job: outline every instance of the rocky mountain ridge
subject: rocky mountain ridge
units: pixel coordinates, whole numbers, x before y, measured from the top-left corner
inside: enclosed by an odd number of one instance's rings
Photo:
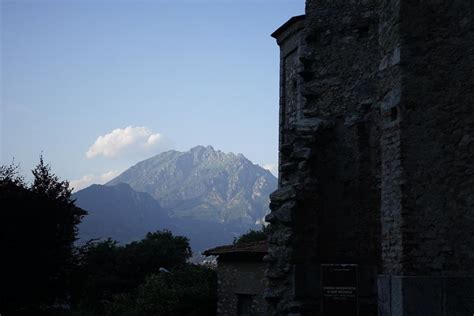
[[[233,238],[251,229],[259,229],[263,222],[263,218],[268,212],[269,194],[275,190],[277,185],[276,179],[270,172],[251,162],[241,154],[224,153],[210,147],[197,146],[186,152],[167,151],[136,164],[105,185],[94,185],[74,193],[77,205],[89,212],[79,227],[81,242],[94,238],[112,238],[120,242],[127,242],[143,238],[147,232],[163,229],[170,229],[174,234],[187,236],[194,250],[199,251],[225,243],[231,243]]]
[[[262,222],[262,218],[268,213],[269,195],[277,187],[277,180],[270,172],[251,162],[243,154],[224,153],[211,147],[197,146],[186,152],[170,151],[162,153],[136,164],[106,184],[113,185],[120,183],[127,183],[136,191],[148,193],[161,203],[171,217],[182,218],[188,218],[225,223],[236,221],[248,225]]]

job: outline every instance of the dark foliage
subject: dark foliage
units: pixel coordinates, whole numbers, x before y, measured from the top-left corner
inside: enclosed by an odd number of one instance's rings
[[[19,169],[19,165],[15,165],[13,161],[12,164],[8,165],[9,166],[5,165],[0,166],[0,185],[4,186],[8,185],[12,185],[20,187],[25,187],[25,184],[24,177],[20,176],[18,171]]]
[[[65,303],[68,297],[72,272],[75,266],[74,242],[77,235],[77,225],[86,212],[74,205],[71,195],[68,182],[59,180],[55,175],[51,173],[49,165],[45,164],[41,156],[40,162],[33,171],[34,181],[29,188],[21,177],[17,175],[17,167],[13,165],[0,167],[0,201],[1,209],[0,214],[2,259],[3,263],[1,280],[2,290],[1,312],[7,315],[24,314],[49,314],[48,310],[54,305],[59,305]]]
[[[7,315],[56,315],[60,316],[129,315],[214,315],[216,308],[216,291],[217,281],[215,271],[186,263],[192,254],[187,237],[173,236],[170,231],[159,231],[147,234],[144,239],[121,246],[111,239],[101,241],[93,240],[78,249],[74,245],[77,237],[77,226],[86,212],[76,206],[67,181],[62,181],[51,172],[50,166],[44,163],[41,156],[39,163],[33,171],[34,181],[29,187],[18,173],[18,165],[0,166],[0,216],[2,260],[0,313]]]
[[[234,245],[238,245],[246,243],[262,241],[266,240],[269,233],[270,226],[262,226],[262,230],[250,230],[246,233],[234,239],[233,243]]]
[[[104,302],[110,301],[114,295],[129,292],[136,289],[144,280],[146,276],[159,272],[160,267],[169,269],[184,265],[187,259],[192,255],[187,238],[179,236],[174,236],[168,231],[159,231],[154,233],[150,233],[142,240],[121,246],[111,239],[103,241],[91,241],[81,248],[80,253],[81,261],[76,276],[75,293],[74,297],[76,305],[86,306],[97,312],[103,312]]]
[[[116,296],[112,302],[106,306],[106,315],[120,315],[141,316],[154,315],[158,316],[163,315],[214,315],[216,311],[216,297],[217,277],[215,271],[209,269],[205,267],[194,265],[185,265],[167,272],[163,272],[149,275],[136,291],[129,294]]]

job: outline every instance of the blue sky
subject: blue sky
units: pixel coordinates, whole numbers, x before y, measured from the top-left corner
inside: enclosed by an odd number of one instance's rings
[[[41,151],[56,174],[80,187],[94,182],[101,183],[139,161],[168,149],[185,150],[197,145],[210,145],[225,152],[242,153],[255,163],[272,166],[277,165],[279,53],[278,47],[270,34],[290,17],[304,13],[304,0],[213,0],[125,1],[99,0],[29,1],[1,1],[1,162],[8,165],[14,157],[25,174],[37,163]]]

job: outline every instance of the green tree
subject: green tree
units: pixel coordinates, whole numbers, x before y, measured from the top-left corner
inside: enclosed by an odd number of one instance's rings
[[[72,287],[72,301],[73,309],[83,311],[88,315],[103,315],[103,303],[114,295],[125,292],[129,290],[126,280],[122,279],[118,272],[119,256],[123,248],[119,246],[117,242],[109,238],[105,240],[91,240],[78,249],[78,265],[75,271]]]
[[[1,310],[7,315],[24,314],[50,314],[52,306],[67,302],[69,291],[71,273],[75,266],[74,242],[77,235],[77,225],[86,212],[75,206],[71,196],[71,192],[66,181],[60,181],[58,177],[51,173],[50,166],[44,163],[41,156],[40,162],[33,171],[34,181],[30,187],[25,184],[22,177],[17,176],[16,168],[12,166],[1,166],[0,171],[0,201],[1,209],[0,214],[2,257],[4,266],[2,270],[2,288],[9,290],[2,294]]]
[[[152,233],[148,233],[144,239],[127,244],[121,253],[119,270],[121,274],[141,282],[147,275],[158,272],[160,268],[170,269],[183,264],[192,256],[188,238],[181,236],[174,236],[169,230],[164,230]]]
[[[270,231],[270,227],[269,225],[267,226],[262,226],[262,230],[256,230],[250,229],[249,231],[242,235],[237,238],[234,238],[233,245],[238,245],[246,243],[262,241],[266,240],[268,235]]]
[[[139,316],[154,315],[158,316],[165,315],[215,315],[216,311],[217,276],[215,271],[205,267],[188,264],[167,272],[149,275],[139,287],[136,292],[126,295],[117,296],[107,307],[107,315],[116,315]]]
[[[9,165],[1,165],[0,168],[0,186],[5,187],[9,185],[10,185],[18,187],[26,187],[26,185],[24,179],[25,178],[20,175],[19,174],[19,165],[13,162]]]
[[[168,270],[175,269],[186,265],[186,261],[192,256],[188,238],[180,236],[173,236],[171,232],[165,230],[152,233],[148,233],[144,239],[122,246],[110,239],[102,241],[91,241],[82,247],[80,253],[81,262],[76,276],[76,284],[74,293],[74,304],[76,309],[87,310],[88,314],[103,315],[105,306],[115,297],[128,298],[128,294],[133,293],[144,281],[150,275],[159,273],[161,267]],[[126,315],[120,313],[116,315]]]
[[[45,196],[52,200],[62,203],[69,206],[73,206],[75,201],[71,198],[72,190],[69,186],[69,181],[61,181],[58,176],[52,173],[50,165],[44,163],[43,155],[40,155],[40,160],[38,164],[32,171],[34,178],[30,188],[32,192]],[[75,219],[79,220],[84,214],[83,212],[79,212],[77,216],[74,212],[73,214]],[[75,227],[70,230],[76,231]]]

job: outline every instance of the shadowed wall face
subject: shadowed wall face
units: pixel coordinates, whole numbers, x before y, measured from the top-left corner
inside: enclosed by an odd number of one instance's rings
[[[273,304],[278,311],[318,313],[321,307],[321,264],[359,264],[358,277],[363,285],[358,292],[361,311],[366,315],[377,315],[376,278],[380,261],[380,221],[379,214],[380,188],[379,184],[380,172],[380,154],[379,145],[380,137],[377,80],[378,62],[378,14],[375,1],[360,1],[355,4],[342,1],[319,1],[316,8],[312,2],[308,2],[303,30],[301,26],[302,22],[296,20],[274,34],[281,48],[280,153],[280,189],[272,197],[272,209],[275,215],[270,217],[275,232],[272,237],[275,252],[286,250],[286,260],[270,258],[270,281],[276,291],[269,294],[277,296],[277,291],[282,292]],[[286,223],[278,220],[277,214],[287,214],[292,222]],[[295,288],[289,292],[285,290],[286,284],[291,284]],[[272,278],[276,275],[285,275],[282,279]]]
[[[380,78],[382,125],[382,247],[383,275],[379,279],[379,307],[381,315],[471,315],[474,308],[474,238],[474,220],[472,216],[474,189],[474,148],[473,144],[474,114],[472,108],[474,97],[473,69],[474,65],[474,2],[465,0],[435,1],[423,1],[394,0],[381,2],[381,19],[384,23],[380,30],[382,61],[380,65]]]
[[[314,202],[308,205],[300,222],[304,222],[304,218],[312,218],[317,223],[312,240],[317,240],[312,249],[315,257],[316,270],[320,271],[319,264],[358,264],[358,285],[357,294],[359,313],[363,315],[377,315],[377,286],[376,282],[380,261],[380,124],[377,78],[379,60],[378,33],[378,14],[376,1],[308,1],[307,6],[305,43],[306,70],[314,75],[304,81],[304,114],[307,119],[321,119],[329,122],[332,127],[319,135],[315,135],[312,147],[314,154],[309,161],[308,176],[318,181],[315,191],[309,195],[318,197]]]
[[[388,0],[339,1],[307,0],[305,16],[291,20],[274,33],[281,50],[279,189],[271,195],[271,213],[266,219],[272,223],[267,276],[270,282],[266,297],[274,314],[296,313],[314,315],[320,314],[324,293],[321,288],[321,264],[357,264],[358,284],[356,288],[360,315],[392,315],[419,315],[416,302],[432,302],[430,313],[437,315],[442,312],[461,313],[474,308],[474,291],[473,277],[474,221],[472,216],[474,189],[474,148],[473,144],[474,114],[472,110],[474,53],[473,2],[465,0],[435,1]]]
[[[474,274],[474,133],[474,8],[474,2],[463,0],[421,2],[403,1],[400,10],[403,19],[400,28],[400,46],[401,98],[397,112],[399,112],[402,166],[406,185],[402,189],[402,213],[404,225],[403,255],[409,259],[403,267],[403,273],[409,275],[459,275]]]
[[[260,262],[220,261],[218,265],[218,315],[244,315],[246,311],[251,311],[253,315],[264,315],[266,304],[263,298],[263,292],[266,285],[266,281],[264,275],[264,264]]]

